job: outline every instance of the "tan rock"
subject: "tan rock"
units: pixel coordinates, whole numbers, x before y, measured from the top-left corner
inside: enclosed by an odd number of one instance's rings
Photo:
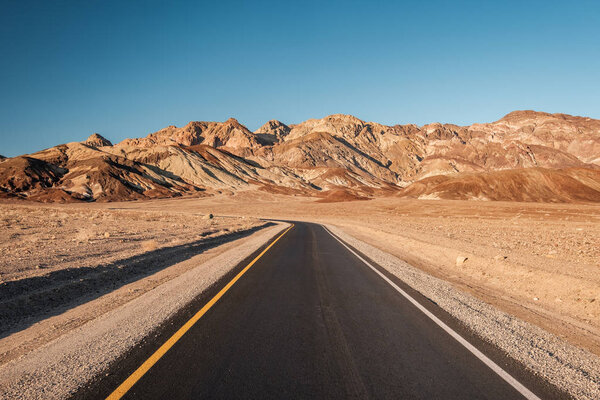
[[[322,192],[337,193],[342,189],[350,194],[335,201],[394,194],[399,196],[433,200],[450,199],[552,202],[600,202],[600,120],[575,116],[516,110],[495,122],[468,126],[434,123],[419,127],[414,124],[389,126],[365,121],[350,115],[337,114],[292,125],[272,119],[253,133],[233,118],[223,122],[192,121],[183,127],[169,126],[143,138],[127,139],[114,146],[99,134],[93,134],[86,141],[69,143],[32,154],[3,160],[0,164],[0,197],[21,198],[49,202],[134,200],[179,196],[185,194],[207,195],[255,188],[272,193],[322,196]]]

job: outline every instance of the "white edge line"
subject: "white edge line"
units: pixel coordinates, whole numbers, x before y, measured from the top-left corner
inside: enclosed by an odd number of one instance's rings
[[[541,400],[538,396],[533,393],[493,361],[433,314],[402,289],[398,286],[362,257],[350,248],[328,229],[326,226],[322,225],[325,230],[348,250],[369,267],[397,291],[434,322],[485,364],[520,393],[528,400]]]

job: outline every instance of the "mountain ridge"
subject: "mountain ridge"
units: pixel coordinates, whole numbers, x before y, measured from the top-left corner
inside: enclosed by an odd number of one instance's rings
[[[96,133],[84,141],[64,144],[32,154],[6,159],[0,164],[0,193],[1,197],[58,201],[112,201],[188,195],[209,195],[221,192],[254,189],[321,197],[326,193],[337,193],[333,198],[364,198],[396,192],[399,196],[454,198],[466,198],[457,179],[466,174],[475,174],[467,179],[478,184],[489,199],[533,199],[537,201],[594,201],[596,173],[587,174],[582,188],[576,185],[551,185],[552,179],[564,181],[565,169],[600,171],[600,119],[524,110],[511,112],[495,122],[464,126],[436,123],[419,126],[412,124],[390,126],[362,120],[352,115],[336,114],[289,125],[277,120],[270,120],[253,132],[232,117],[223,122],[192,121],[182,127],[169,126],[144,137],[127,139],[115,144]],[[579,188],[588,194],[583,197],[561,195],[539,190],[537,196],[493,195],[484,187],[499,179],[529,182],[535,175],[557,190]],[[456,175],[452,186],[447,178],[439,194],[430,180],[416,184],[431,177]],[[526,173],[518,180],[515,174],[494,174],[498,171],[537,169],[551,172]]]

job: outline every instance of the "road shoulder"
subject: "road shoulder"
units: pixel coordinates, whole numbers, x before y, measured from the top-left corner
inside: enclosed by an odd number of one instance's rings
[[[334,225],[325,225],[338,237],[433,302],[461,322],[483,340],[492,344],[525,366],[535,374],[541,376],[560,389],[579,399],[595,399],[600,397],[600,358],[591,353],[571,345],[557,337],[537,327],[496,309],[490,305],[458,290],[448,282],[436,278],[377,248],[355,238]]]

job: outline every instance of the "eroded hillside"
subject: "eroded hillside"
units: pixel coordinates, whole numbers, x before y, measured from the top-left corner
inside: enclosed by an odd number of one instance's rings
[[[127,139],[115,145],[96,133],[84,141],[64,144],[37,153],[6,159],[0,165],[0,196],[11,198],[24,198],[41,201],[107,201],[193,195],[204,196],[222,192],[256,189],[272,192],[349,199],[391,194],[423,198],[537,201],[600,201],[600,120],[575,116],[516,110],[495,122],[468,126],[434,123],[420,127],[412,124],[388,126],[364,121],[352,116],[338,114],[290,125],[272,119],[253,133],[233,118],[223,122],[192,122],[181,128],[170,126],[143,138]]]

